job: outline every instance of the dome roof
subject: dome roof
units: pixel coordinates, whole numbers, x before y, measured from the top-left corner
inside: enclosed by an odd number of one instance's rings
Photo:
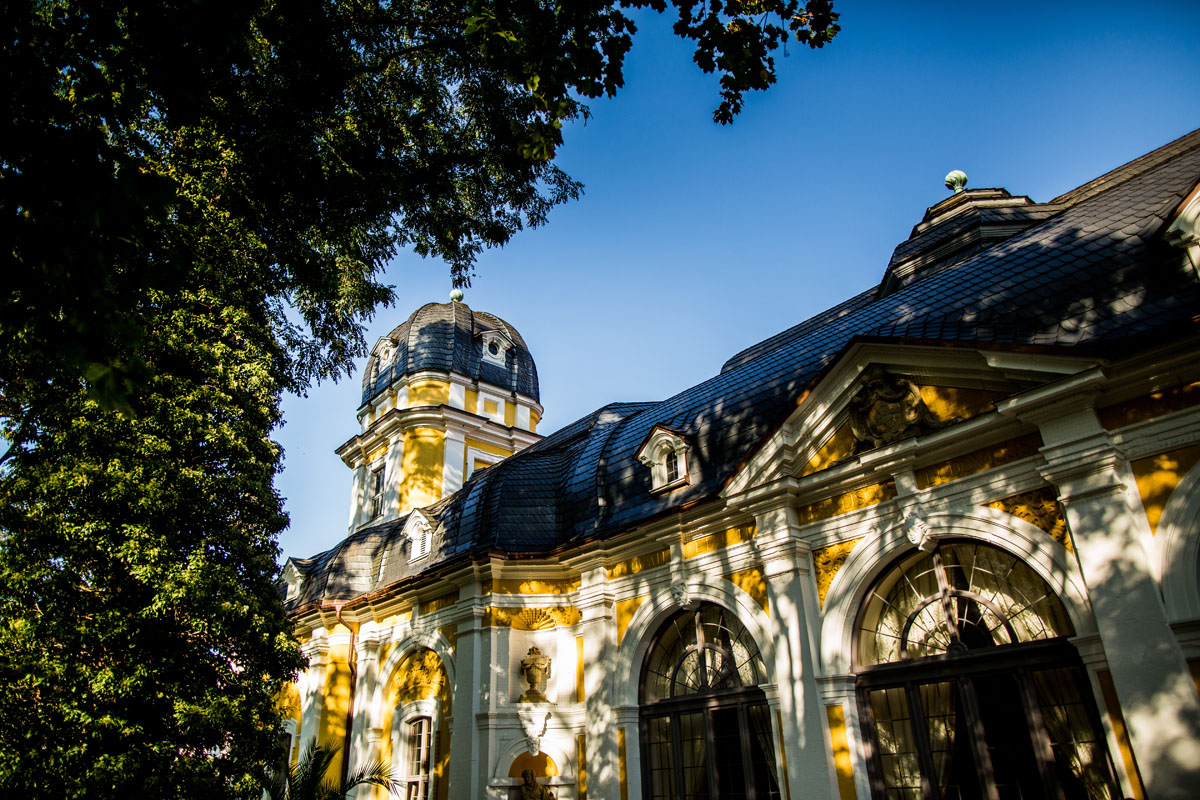
[[[403,376],[429,370],[456,373],[539,401],[539,385],[534,361],[520,333],[505,321],[489,313],[473,310],[463,302],[428,303],[419,308],[403,323],[376,343],[364,369],[362,404],[368,402],[383,392],[396,380]]]

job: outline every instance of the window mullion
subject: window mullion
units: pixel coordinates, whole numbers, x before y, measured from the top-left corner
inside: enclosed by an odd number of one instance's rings
[[[950,646],[960,642],[956,612],[953,598],[951,596],[940,551],[935,551],[933,555],[934,572],[937,580],[940,603],[948,633]]]

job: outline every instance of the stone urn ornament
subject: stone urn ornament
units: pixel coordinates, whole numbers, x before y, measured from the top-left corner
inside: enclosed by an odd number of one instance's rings
[[[535,645],[529,648],[527,655],[521,662],[521,675],[528,684],[529,689],[520,696],[519,702],[526,703],[548,703],[548,699],[544,693],[551,674],[551,659],[547,656]]]

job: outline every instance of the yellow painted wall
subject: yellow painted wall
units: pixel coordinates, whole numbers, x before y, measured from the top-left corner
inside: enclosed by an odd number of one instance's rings
[[[505,425],[509,427],[514,427],[516,424],[516,404],[510,401],[506,402],[505,411]]]
[[[697,538],[685,543],[683,547],[683,558],[691,558],[716,551],[752,539],[756,532],[754,523],[743,526],[735,527],[724,531]]]
[[[619,646],[628,626],[637,610],[647,598],[643,597],[636,597],[617,601],[616,606],[617,636],[617,642]]]
[[[409,407],[445,405],[449,405],[449,383],[444,381],[427,380],[413,383],[409,387]]]
[[[480,412],[477,405],[478,401],[478,390],[468,389],[465,392],[465,396],[464,400],[465,410],[471,413],[479,414]]]
[[[1194,445],[1166,453],[1133,461],[1131,465],[1133,469],[1143,504],[1152,531],[1156,533],[1163,511],[1179,482],[1200,459],[1200,445]]]
[[[404,433],[402,472],[403,480],[399,486],[399,513],[403,514],[414,508],[419,508],[432,504],[441,498],[444,443],[444,433],[438,429],[428,428],[417,428]]]
[[[559,773],[557,764],[546,753],[540,753],[535,756],[527,752],[519,755],[511,764],[509,770],[509,778],[522,778],[522,772],[526,769],[532,770],[535,778],[545,778],[556,777]]]
[[[531,410],[530,415],[530,431],[536,433],[536,428],[540,418],[537,413]]]
[[[767,587],[764,575],[760,569],[756,567],[726,575],[725,577],[748,594],[760,607],[765,613],[769,614],[769,604]]]
[[[856,796],[851,759],[843,709],[842,705],[828,705],[826,709],[831,741],[831,750],[834,762],[840,800],[855,800]]]

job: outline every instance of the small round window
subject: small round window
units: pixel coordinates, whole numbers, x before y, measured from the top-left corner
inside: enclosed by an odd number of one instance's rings
[[[489,353],[493,356],[498,356],[500,351],[500,347],[496,341],[493,341],[488,344],[488,349]]]

